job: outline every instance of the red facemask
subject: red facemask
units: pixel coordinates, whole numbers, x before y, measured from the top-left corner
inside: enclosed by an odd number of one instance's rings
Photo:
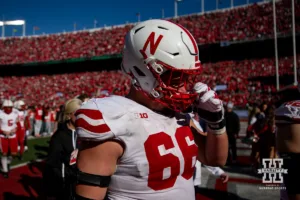
[[[163,95],[163,97],[159,99],[154,99],[167,107],[173,110],[178,112],[183,111],[193,104],[198,95],[193,91],[193,87],[196,82],[198,76],[201,72],[202,67],[201,66],[197,69],[189,70],[179,70],[165,64],[159,61],[156,62],[161,65],[168,70],[160,76],[153,72],[153,74],[157,75],[156,77],[159,83],[159,85],[154,89]]]
[[[26,110],[26,106],[24,105],[22,105],[19,110],[22,111]]]
[[[10,114],[12,111],[12,107],[4,107],[3,110],[6,114]]]

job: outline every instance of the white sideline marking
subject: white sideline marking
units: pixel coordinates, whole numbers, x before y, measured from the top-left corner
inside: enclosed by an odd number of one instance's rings
[[[14,169],[22,167],[32,162],[41,162],[44,160],[40,159],[37,159],[33,161],[27,161],[29,162],[22,163],[15,165],[11,166],[10,169]],[[33,140],[43,138],[47,138],[49,137],[50,139],[51,135],[47,135],[47,136],[36,137],[30,136],[29,135],[28,140]]]
[[[27,140],[28,139],[29,140],[33,140],[43,138],[50,138],[51,136],[52,135],[49,135],[45,136],[36,137],[32,136],[28,136]]]
[[[24,162],[26,163],[21,163],[17,165],[11,166],[10,169],[14,169],[22,167],[32,162]],[[38,159],[36,160],[32,161],[34,162],[41,162],[44,160],[42,159]]]

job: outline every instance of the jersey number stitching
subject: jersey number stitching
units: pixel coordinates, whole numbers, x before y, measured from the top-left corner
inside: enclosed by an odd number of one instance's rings
[[[13,126],[13,120],[11,119],[9,120],[8,121],[8,126]]]
[[[164,132],[160,132],[149,136],[144,145],[146,155],[149,165],[148,187],[156,191],[165,189],[173,187],[177,179],[180,174],[180,161],[178,157],[172,153],[172,150],[175,146],[170,136]],[[184,159],[184,170],[181,175],[184,179],[189,180],[193,176],[194,168],[193,158],[197,156],[198,148],[194,142],[192,133],[189,127],[185,126],[177,129],[175,135],[176,140],[183,155]],[[164,179],[164,169],[169,169],[170,173],[169,177]],[[161,153],[160,149],[165,149],[165,153]]]

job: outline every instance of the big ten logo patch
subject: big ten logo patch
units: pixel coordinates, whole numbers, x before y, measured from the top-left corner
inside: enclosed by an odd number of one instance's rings
[[[135,113],[135,117],[138,118],[147,119],[148,118],[148,114],[146,113]]]

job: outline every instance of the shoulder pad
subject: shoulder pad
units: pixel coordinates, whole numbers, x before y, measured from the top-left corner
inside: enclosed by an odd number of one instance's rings
[[[277,124],[292,123],[300,123],[300,100],[295,100],[297,101],[292,101],[285,103],[282,105],[277,109],[276,108],[275,115],[276,122]]]
[[[76,111],[75,116],[76,114],[76,128],[79,138],[86,140],[102,141],[107,140],[113,138],[117,136],[119,131],[115,128],[119,126],[120,119],[124,115],[126,110],[122,104],[119,100],[112,97],[108,97],[106,98],[98,98],[90,99],[89,101],[82,105],[80,109]]]
[[[13,108],[12,112],[16,114],[19,114],[20,112],[20,111],[14,108]]]

